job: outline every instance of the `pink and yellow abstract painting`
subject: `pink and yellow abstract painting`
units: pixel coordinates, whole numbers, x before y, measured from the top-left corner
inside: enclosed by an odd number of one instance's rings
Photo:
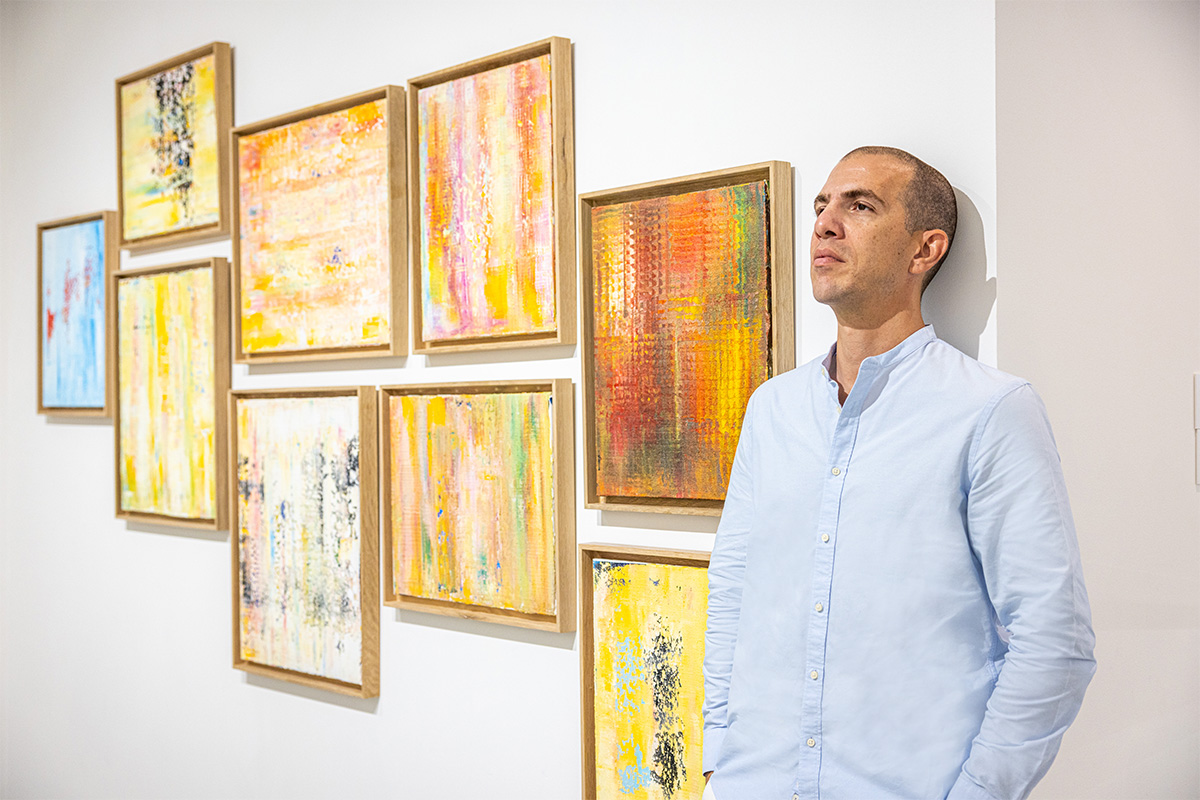
[[[219,224],[220,218],[220,191],[217,117],[216,57],[212,53],[120,87],[123,239],[132,240]]]
[[[421,338],[427,341],[465,339],[546,332],[556,330],[554,194],[550,55],[545,55],[419,89],[418,98],[418,183],[420,208]]]
[[[121,277],[118,282],[119,506],[121,510],[195,520],[215,519],[217,514],[215,335],[213,273],[210,267]]]
[[[766,181],[745,184],[593,207],[591,213],[594,290],[594,391],[597,454],[596,485],[600,496],[723,500],[745,406],[753,390],[770,376],[770,288]]]
[[[391,480],[391,521],[394,594],[545,615],[556,613],[553,440],[550,391],[463,394],[404,394],[389,397]]]
[[[253,355],[298,351],[387,345],[391,340],[390,299],[388,125],[385,103],[382,99],[238,137],[241,351]]]
[[[354,684],[362,683],[363,636],[362,632],[358,397],[329,397],[238,398],[236,402],[237,508],[240,614],[240,655],[241,660]]]
[[[708,590],[707,569],[698,566],[631,562],[594,558],[592,562],[593,647],[596,792],[597,800],[681,800],[699,797],[704,787],[701,763],[704,641]]]

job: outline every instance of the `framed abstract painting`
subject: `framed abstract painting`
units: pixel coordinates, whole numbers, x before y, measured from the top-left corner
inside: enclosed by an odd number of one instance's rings
[[[119,254],[116,235],[116,213],[103,211],[38,224],[38,412],[46,415],[107,418],[111,416],[115,387],[114,315],[116,307],[110,284],[112,273],[118,268]]]
[[[234,668],[299,684],[357,697],[373,697],[379,694],[379,622],[377,472],[377,399],[374,387],[236,391],[229,393],[231,495],[234,499],[232,549]]]
[[[406,229],[405,105],[403,88],[387,86],[233,129],[236,164],[233,198],[237,232],[233,242],[236,313],[236,361],[247,363],[404,354],[407,350],[405,243]]]
[[[568,378],[548,381],[395,386],[381,388],[383,459],[384,569],[385,605],[558,632],[574,630],[574,477],[572,392]]]
[[[116,80],[116,104],[118,163],[118,206],[120,247],[132,250],[156,248],[196,240],[218,238],[230,234],[230,214],[226,199],[229,185],[229,132],[232,121],[232,58],[229,44],[214,42],[125,76]]]
[[[415,353],[575,343],[574,177],[571,41],[555,37],[413,79],[408,82],[412,300]]]
[[[116,446],[116,517],[204,529],[227,529],[225,396],[230,384],[229,299],[228,266],[224,258],[213,259],[122,271],[115,273],[117,308],[117,393],[114,422]]]
[[[580,547],[580,599],[583,754],[583,797],[590,800],[686,800],[700,797],[705,783],[702,773],[702,710],[704,690],[702,669],[708,593],[708,553],[588,543]]]
[[[753,390],[768,378],[794,367],[792,179],[789,164],[776,161],[580,195],[584,349],[586,507],[711,515],[720,515],[745,406]]]

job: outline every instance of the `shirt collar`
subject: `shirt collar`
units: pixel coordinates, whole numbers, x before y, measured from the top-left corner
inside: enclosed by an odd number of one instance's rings
[[[937,338],[932,324],[926,324],[890,350],[883,353],[865,359],[860,367],[860,376],[863,368],[869,365],[868,372],[887,368],[903,360]],[[836,354],[837,347],[836,340],[821,363],[823,373],[826,379],[830,379],[831,370]]]

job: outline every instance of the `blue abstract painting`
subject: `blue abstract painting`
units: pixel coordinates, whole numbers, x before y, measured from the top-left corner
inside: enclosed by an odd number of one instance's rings
[[[42,406],[46,408],[104,408],[106,392],[106,277],[104,220],[96,219],[41,230],[41,310]]]

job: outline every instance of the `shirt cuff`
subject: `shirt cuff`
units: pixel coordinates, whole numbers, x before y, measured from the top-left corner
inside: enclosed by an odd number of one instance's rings
[[[949,793],[946,800],[998,800],[989,791],[980,786],[963,772],[959,776]]]
[[[721,752],[727,728],[723,727],[704,728],[702,750],[702,773],[714,771]]]

